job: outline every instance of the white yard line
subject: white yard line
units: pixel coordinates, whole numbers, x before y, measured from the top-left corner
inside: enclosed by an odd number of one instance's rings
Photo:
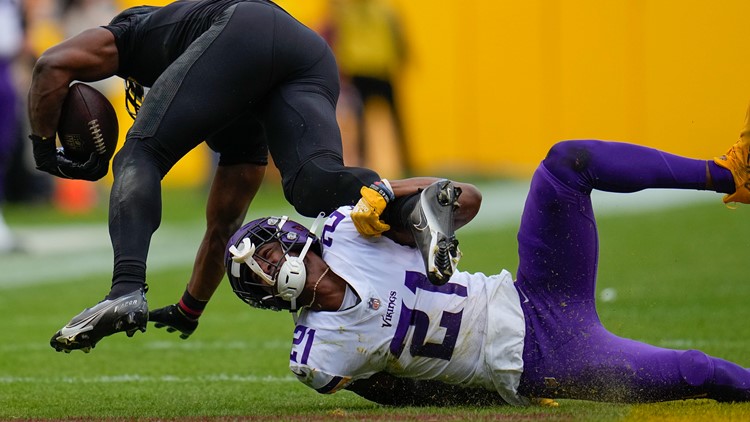
[[[38,226],[14,228],[15,232],[25,245],[26,253],[0,255],[0,290],[24,286],[75,281],[80,277],[101,274],[103,278],[109,278],[113,257],[106,224],[69,226]],[[697,202],[720,201],[720,195],[705,192],[668,190],[649,190],[631,194],[616,194],[596,192],[592,195],[596,215],[634,213],[680,206]],[[165,221],[152,239],[148,264],[148,271],[188,265],[193,261],[204,227],[202,222],[191,225],[172,225]],[[474,221],[463,230],[472,231],[518,224],[528,189],[528,182],[516,183],[496,183],[479,186],[484,195],[482,208]],[[289,212],[290,208],[279,212]],[[301,221],[309,223],[309,218]]]
[[[149,340],[142,339],[139,348],[143,350],[166,350],[199,351],[218,350],[222,351],[231,350],[243,351],[244,350],[268,351],[273,351],[271,354],[281,351],[289,351],[289,342],[286,340],[262,340],[253,339],[251,340],[239,339],[229,341],[221,340],[210,341],[191,338],[189,342],[175,342],[173,337],[168,340],[153,340],[153,337],[149,337]],[[32,342],[13,342],[0,344],[0,353],[20,353],[44,350],[48,350],[49,346],[41,342],[34,341]],[[158,333],[159,329],[154,331]]]
[[[0,376],[0,384],[56,384],[60,383],[71,384],[84,384],[97,383],[106,384],[121,383],[164,382],[187,383],[220,382],[278,383],[297,382],[297,378],[291,375],[287,376],[263,376],[249,375],[227,374],[219,373],[221,374],[210,374],[195,376],[163,375],[158,376],[137,374],[128,374],[88,377],[68,377],[62,376],[40,377],[26,377]]]
[[[40,284],[66,282],[85,276],[101,274],[105,277],[112,271],[113,255],[106,225],[87,225],[85,226],[33,227],[13,229],[23,243],[26,252],[0,256],[0,289]],[[192,261],[202,236],[203,226],[171,226],[166,224],[153,236],[148,264],[149,271],[183,265]]]

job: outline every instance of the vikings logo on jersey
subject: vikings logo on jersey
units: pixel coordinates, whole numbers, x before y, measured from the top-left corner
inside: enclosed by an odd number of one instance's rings
[[[389,299],[386,312],[382,317],[383,322],[381,327],[392,327],[392,322],[393,316],[395,309],[398,296],[396,291],[391,291],[389,295]]]

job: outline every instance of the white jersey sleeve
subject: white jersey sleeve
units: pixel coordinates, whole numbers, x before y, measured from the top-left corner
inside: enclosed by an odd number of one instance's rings
[[[432,285],[426,277],[420,253],[414,248],[399,245],[387,238],[365,238],[359,235],[349,217],[350,207],[344,207],[333,213],[326,222],[321,237],[324,259],[335,273],[345,279],[360,298],[360,303],[346,311],[330,312],[302,311],[295,330],[289,366],[302,382],[322,393],[333,393],[354,380],[367,378],[375,373],[384,371],[400,377],[434,380],[495,390],[512,399],[520,377],[523,330],[523,319],[518,301],[508,273],[490,277],[481,274],[457,273],[443,286]],[[489,307],[510,307],[511,320],[498,323],[512,327],[502,330],[489,327],[490,320],[497,324],[497,312],[487,312]],[[489,365],[490,361],[501,364],[503,378],[499,383]],[[499,333],[506,337],[499,343],[491,337]],[[491,345],[510,345],[512,350],[501,350]],[[502,356],[509,352],[513,359],[509,364]],[[492,356],[487,355],[488,345]]]

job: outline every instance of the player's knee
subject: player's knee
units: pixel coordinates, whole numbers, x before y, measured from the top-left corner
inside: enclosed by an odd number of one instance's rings
[[[319,212],[323,212],[327,213],[330,211],[327,209],[320,209],[322,208],[317,200],[312,196],[305,195],[301,196],[298,195],[293,197],[292,204],[296,211],[301,215],[308,217],[312,217],[316,216]]]
[[[590,145],[588,141],[574,140],[562,141],[555,144],[551,147],[544,161],[545,166],[550,172],[561,171],[568,171],[581,172],[587,168],[590,160]]]
[[[345,205],[353,205],[360,199],[360,190],[362,186],[368,186],[380,178],[376,173],[368,169],[344,166],[339,157],[328,155],[314,158],[304,164],[293,180],[284,183],[285,196],[294,207],[297,212],[305,216],[314,217],[320,212],[330,213],[338,207]]]
[[[158,174],[160,179],[164,177],[174,164],[175,160],[168,158],[165,154],[161,153],[154,148],[151,143],[141,139],[129,138],[114,157],[112,164],[113,173],[115,176],[128,168],[153,168]]]
[[[685,382],[692,386],[700,386],[705,385],[708,381],[713,379],[714,368],[711,360],[707,354],[697,350],[690,350],[682,352],[678,359],[680,375]]]
[[[123,170],[127,163],[131,161],[132,154],[133,150],[133,142],[125,142],[121,148],[114,156],[112,162],[112,169],[115,176],[119,174]]]

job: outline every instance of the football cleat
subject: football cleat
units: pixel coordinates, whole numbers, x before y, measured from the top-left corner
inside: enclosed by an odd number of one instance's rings
[[[730,170],[733,176],[735,184],[735,192],[724,196],[723,203],[739,203],[750,204],[750,107],[748,109],[745,120],[745,125],[740,134],[740,138],[729,150],[724,156],[714,158],[714,162],[721,167]]]
[[[450,180],[442,180],[432,184],[423,190],[417,203],[409,218],[409,226],[414,238],[417,247],[421,253],[425,264],[427,276],[430,282],[435,285],[443,285],[448,282],[455,270],[461,256],[454,230],[454,210],[459,206],[458,199],[461,193],[461,189],[454,186]]]
[[[50,345],[58,352],[62,351],[69,353],[73,350],[80,350],[86,353],[90,352],[102,338],[118,332],[125,332],[128,337],[132,337],[136,331],[145,332],[148,319],[148,310],[145,291],[141,289],[126,295],[112,299],[105,299],[94,306],[86,309],[72,319],[50,339]]]

